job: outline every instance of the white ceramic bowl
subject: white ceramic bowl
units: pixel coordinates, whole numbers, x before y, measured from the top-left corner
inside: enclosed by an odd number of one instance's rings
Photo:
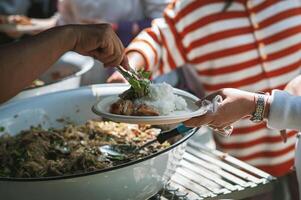
[[[81,55],[77,53],[73,52],[67,52],[47,71],[39,78],[46,83],[45,85],[36,87],[34,88],[26,89],[21,92],[10,100],[12,101],[30,97],[63,90],[74,89],[80,87],[81,83],[81,79],[83,75],[89,71],[94,65],[94,59],[90,57]],[[63,70],[69,70],[72,74],[65,77],[57,80],[53,80],[52,75],[53,73],[62,71]]]
[[[184,151],[186,140],[195,132],[191,131],[182,139],[167,149],[154,155],[149,156],[142,160],[136,161],[112,168],[97,171],[90,173],[80,174],[72,176],[32,179],[0,178],[0,191],[1,199],[6,200],[70,200],[112,200],[139,199],[143,200],[148,198],[155,194],[162,188],[164,181],[168,180],[181,158]],[[25,99],[7,104],[0,107],[0,126],[4,127],[5,131],[14,135],[23,129],[27,129],[32,125],[36,125],[40,124],[44,127],[60,127],[63,125],[55,120],[59,118],[67,118],[79,124],[84,122],[89,119],[99,118],[91,112],[91,106],[99,99],[118,91],[123,92],[128,86],[120,84],[112,84],[110,85],[97,85],[43,95]]]

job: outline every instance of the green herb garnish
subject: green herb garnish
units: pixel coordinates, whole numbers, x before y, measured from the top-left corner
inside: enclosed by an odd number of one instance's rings
[[[141,71],[137,71],[135,75],[130,75],[130,78],[129,76],[128,81],[131,86],[131,88],[119,96],[123,99],[134,99],[143,97],[148,95],[150,91],[149,89],[150,83],[151,83],[149,79],[151,75],[152,74],[148,71],[140,70]]]

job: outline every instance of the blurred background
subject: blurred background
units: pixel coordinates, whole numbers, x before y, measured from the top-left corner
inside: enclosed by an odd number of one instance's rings
[[[126,5],[123,0],[87,0],[83,1],[79,0],[0,0],[0,45],[23,39],[55,26],[70,24],[104,23],[110,23],[122,41],[125,47],[129,44],[132,39],[143,29],[151,26],[152,19],[161,17],[165,8],[172,0],[127,0]],[[184,89],[196,94],[202,94],[199,88],[195,89],[185,82],[187,76],[193,77],[192,73],[188,70],[184,70],[184,68],[179,68],[178,70],[160,77],[156,78],[155,82],[167,82],[175,87]],[[112,69],[104,69],[101,63],[95,61],[93,67],[85,73],[81,75],[81,85],[88,85],[92,84],[105,83],[108,77],[113,73]],[[61,67],[62,72],[60,72],[61,76],[70,75],[71,72]]]

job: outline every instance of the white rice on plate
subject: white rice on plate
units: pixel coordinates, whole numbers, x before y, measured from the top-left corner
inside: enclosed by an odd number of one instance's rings
[[[160,114],[161,115],[167,115],[175,111],[182,111],[187,110],[187,104],[185,100],[181,97],[173,93],[173,87],[170,85],[166,83],[161,83],[157,84],[151,84],[150,87],[150,92],[148,96],[140,99],[135,100],[135,104],[143,104],[143,103],[156,109]]]

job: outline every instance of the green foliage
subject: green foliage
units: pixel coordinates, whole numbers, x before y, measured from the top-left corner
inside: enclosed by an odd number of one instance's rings
[[[138,78],[138,79],[134,76],[130,77],[130,78],[128,81],[131,86],[134,93],[135,93],[134,96],[139,98],[145,96],[147,96],[149,93],[149,88],[150,82],[149,77],[150,79],[151,73],[148,71],[144,71],[142,70],[137,72]]]
[[[138,74],[141,75],[142,78],[146,79],[150,79],[151,75],[151,72],[149,71],[140,70],[139,72],[138,70]]]

